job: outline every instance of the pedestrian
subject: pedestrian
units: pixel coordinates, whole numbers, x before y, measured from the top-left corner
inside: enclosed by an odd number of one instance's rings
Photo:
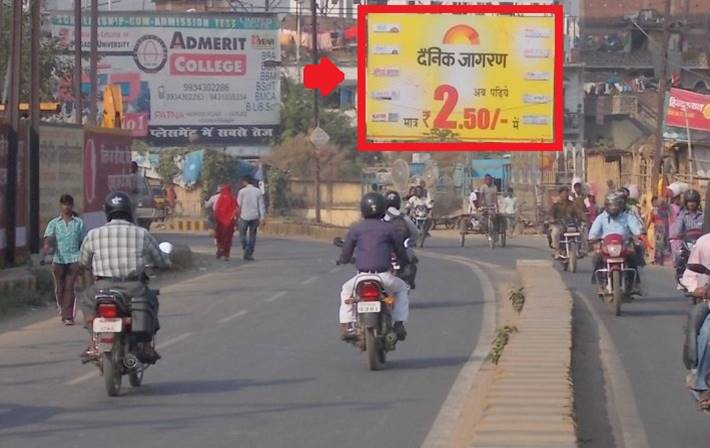
[[[502,201],[501,211],[503,215],[506,219],[508,223],[507,227],[510,235],[514,235],[517,218],[518,210],[518,199],[514,196],[514,192],[513,188],[509,187],[506,192]]]
[[[664,198],[652,197],[652,209],[650,223],[653,229],[654,257],[653,262],[658,265],[664,265],[671,257],[671,249],[669,241],[669,219],[671,212],[669,205]]]
[[[253,185],[253,178],[249,175],[242,178],[241,183],[242,188],[239,190],[237,202],[240,208],[239,231],[240,239],[244,253],[243,258],[250,261],[253,260],[253,255],[256,241],[257,229],[259,225],[264,223],[265,213],[263,195],[261,191]]]
[[[63,194],[60,198],[60,215],[49,222],[44,234],[43,256],[48,259],[50,250],[53,249],[53,254],[51,258],[56,300],[62,322],[67,326],[74,325],[75,309],[75,284],[80,272],[79,262],[81,244],[87,232],[83,221],[74,211],[74,198],[68,194]]]
[[[215,233],[215,237],[217,248],[216,256],[218,260],[223,256],[225,261],[229,261],[236,220],[238,213],[238,207],[236,199],[229,184],[225,184],[220,187],[219,193],[213,206],[214,213]]]

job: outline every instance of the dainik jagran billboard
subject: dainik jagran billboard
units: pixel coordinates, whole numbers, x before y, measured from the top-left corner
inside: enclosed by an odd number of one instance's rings
[[[182,144],[192,142],[232,145],[264,144],[273,136],[279,119],[280,86],[279,69],[263,62],[280,60],[279,23],[276,14],[226,14],[126,12],[102,12],[99,17],[98,31],[99,69],[99,92],[108,83],[120,85],[123,96],[125,112],[124,125],[136,137],[146,137],[151,144],[159,146]],[[73,12],[61,12],[51,15],[52,33],[71,51],[74,45]],[[82,47],[86,53],[90,48],[90,17],[84,16],[82,26]],[[85,77],[82,91],[88,92],[88,81]]]

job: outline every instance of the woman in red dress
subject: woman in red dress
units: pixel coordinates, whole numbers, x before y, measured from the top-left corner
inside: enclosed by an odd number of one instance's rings
[[[225,260],[229,260],[236,220],[236,216],[238,216],[238,207],[236,199],[229,184],[226,184],[221,187],[219,195],[214,206],[215,232],[215,237],[217,244],[217,258],[224,257]]]

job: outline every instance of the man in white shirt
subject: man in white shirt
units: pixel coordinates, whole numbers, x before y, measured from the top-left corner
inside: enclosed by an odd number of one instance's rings
[[[501,211],[503,215],[508,221],[508,225],[507,227],[511,233],[514,232],[518,210],[518,199],[514,196],[514,192],[512,188],[508,188],[504,197],[501,202]]]
[[[239,191],[237,200],[240,211],[239,228],[240,241],[244,252],[244,260],[253,260],[258,225],[264,222],[265,211],[263,195],[260,189],[254,186],[254,181],[251,176],[247,176],[241,179],[241,188]]]

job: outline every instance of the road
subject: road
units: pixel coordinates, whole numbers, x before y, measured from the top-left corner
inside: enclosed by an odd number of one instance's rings
[[[471,352],[488,344],[480,336],[487,307],[480,280],[461,259],[474,260],[497,287],[507,283],[517,260],[549,257],[541,239],[525,237],[510,240],[508,249],[488,250],[481,238],[472,237],[462,249],[453,238],[435,237],[422,252],[418,289],[413,293],[409,338],[390,355],[387,371],[368,372],[363,355],[337,340],[337,292],[351,269],[332,265],[338,250],[326,244],[303,240],[261,239],[254,263],[211,261],[207,270],[184,280],[163,280],[161,302],[162,327],[158,345],[165,359],[146,373],[145,386],[135,390],[124,384],[124,396],[109,400],[93,367],[79,365],[77,357],[87,338],[83,329],[61,327],[56,319],[0,323],[0,445],[16,447],[89,447],[100,441],[103,447],[125,446],[125,438],[150,441],[150,447],[237,446],[279,447],[284,446],[420,446],[430,433],[460,374],[471,365]],[[576,387],[575,408],[581,447],[706,447],[710,434],[707,417],[697,412],[684,386],[684,371],[681,362],[682,327],[689,304],[673,290],[671,271],[656,266],[645,269],[650,295],[627,305],[618,319],[594,295],[589,280],[592,265],[583,259],[577,274],[561,274],[575,296],[574,378]],[[191,245],[196,251],[210,251],[203,237],[171,235],[172,240]]]
[[[131,389],[124,377],[124,396],[108,399],[93,366],[81,366],[77,355],[86,344],[87,334],[80,327],[63,328],[56,317],[13,330],[5,322],[0,344],[0,445],[10,447],[120,447],[138,440],[150,447],[319,446],[361,447],[378,445],[412,447],[422,444],[459,373],[478,342],[484,306],[481,284],[466,264],[424,256],[417,289],[414,293],[408,339],[392,354],[386,371],[368,372],[364,356],[338,339],[337,311],[339,286],[352,274],[350,267],[334,267],[337,249],[323,243],[263,238],[257,248],[256,263],[212,262],[209,270],[195,277],[161,286],[161,331],[158,341],[163,360],[145,373],[145,387]],[[203,250],[206,237],[172,237]]]

